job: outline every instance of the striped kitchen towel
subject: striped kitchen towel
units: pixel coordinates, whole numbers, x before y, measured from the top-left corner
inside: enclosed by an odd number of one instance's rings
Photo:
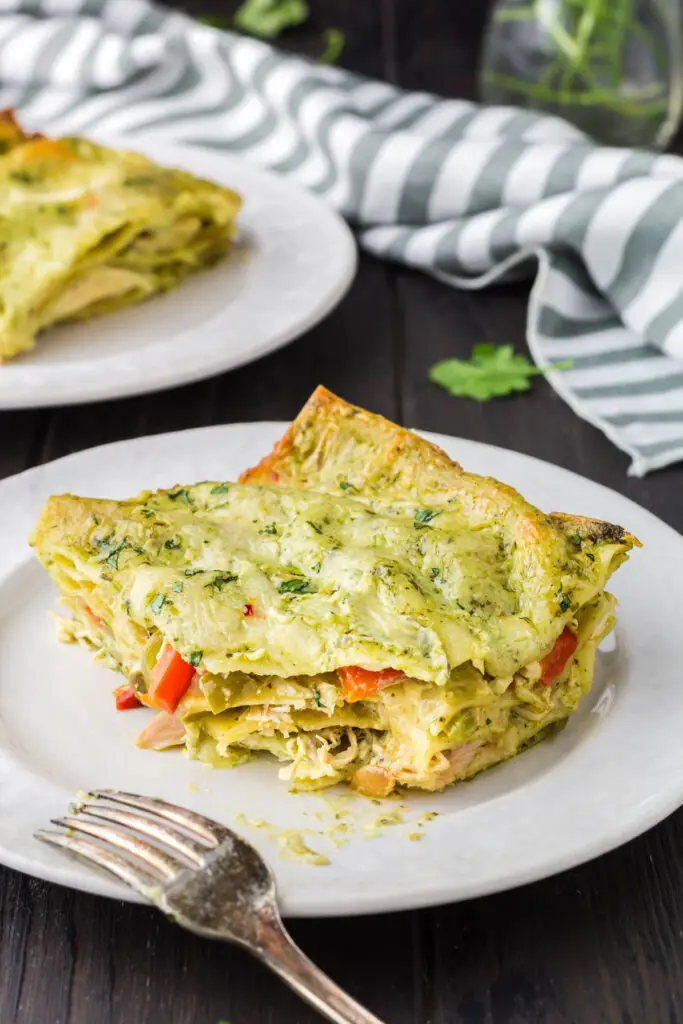
[[[427,271],[458,288],[481,288],[530,266],[530,255],[538,267],[528,318],[528,344],[539,366],[571,358],[572,370],[548,373],[551,384],[579,415],[593,423],[632,458],[631,472],[640,475],[683,458],[683,159],[595,146],[576,129],[554,118],[508,108],[482,108],[468,102],[408,91],[281,53],[258,41],[211,28],[143,0],[0,0],[0,105],[14,105],[29,128],[61,133],[151,134],[181,142],[234,151],[317,192],[351,221],[365,250]]]

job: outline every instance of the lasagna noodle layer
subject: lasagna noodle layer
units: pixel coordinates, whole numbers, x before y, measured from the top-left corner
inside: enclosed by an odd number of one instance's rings
[[[159,749],[184,744],[190,756],[218,768],[240,766],[256,754],[267,753],[285,764],[279,775],[297,790],[317,789],[347,781],[369,795],[382,795],[396,784],[434,791],[511,757],[563,725],[591,686],[597,647],[614,625],[614,598],[604,592],[579,611],[573,623],[579,646],[558,680],[548,687],[538,680],[538,663],[527,667],[513,679],[489,679],[470,665],[459,668],[445,687],[409,680],[380,690],[374,699],[347,704],[334,674],[292,678],[250,676],[240,672],[226,678],[206,675],[183,701],[175,717],[162,713],[142,732],[139,745]],[[112,668],[120,664],[114,644],[102,645],[102,635],[86,614],[64,621],[64,638],[88,643]]]
[[[483,768],[509,758],[545,734],[549,727],[562,725],[591,687],[597,648],[614,624],[614,598],[604,593],[580,612],[577,620],[578,648],[559,679],[549,687],[531,679],[535,667],[512,680],[488,679],[471,667],[458,670],[445,688],[410,680],[380,691],[375,699],[351,705],[339,704],[339,689],[319,679],[313,689],[320,708],[310,699],[311,681],[300,688],[310,693],[303,709],[301,696],[292,704],[293,683],[284,680],[265,688],[261,702],[239,703],[217,714],[189,706],[184,721],[188,753],[219,768],[244,762],[255,751],[266,751],[288,764],[279,774],[297,789],[315,789],[350,780],[369,791],[395,784],[433,790],[480,772]],[[381,772],[360,770],[368,766]]]

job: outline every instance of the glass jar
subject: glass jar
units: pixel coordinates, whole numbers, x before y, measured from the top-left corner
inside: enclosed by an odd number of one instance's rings
[[[566,118],[598,142],[610,145],[664,149],[679,126],[683,105],[683,47],[681,28],[681,0],[499,0],[494,4],[484,44],[481,74],[481,95],[485,103],[531,107]]]

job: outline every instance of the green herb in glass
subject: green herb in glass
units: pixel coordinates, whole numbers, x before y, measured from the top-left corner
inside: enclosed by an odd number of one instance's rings
[[[497,0],[492,10],[482,58],[481,95],[486,103],[530,107],[563,117],[603,144],[623,146],[665,148],[680,124],[683,101],[683,47],[680,40],[680,0]]]

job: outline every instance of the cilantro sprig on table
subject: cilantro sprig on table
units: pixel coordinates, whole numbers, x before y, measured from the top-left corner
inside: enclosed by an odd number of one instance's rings
[[[319,58],[319,62],[323,64],[336,64],[340,57],[345,44],[345,35],[343,31],[337,28],[329,28],[324,31],[323,36],[324,49]]]
[[[246,33],[267,39],[273,39],[280,35],[283,30],[303,23],[310,17],[310,10],[306,0],[245,0],[235,13],[233,21],[235,27]]]
[[[484,343],[474,347],[469,360],[449,359],[434,364],[429,371],[429,379],[442,387],[455,397],[467,397],[481,402],[530,389],[532,377],[544,374],[546,370],[565,370],[573,365],[571,361],[565,361],[542,369],[536,366],[524,355],[515,352],[512,345],[498,346]]]
[[[200,22],[218,29],[228,29],[232,28],[261,39],[272,40],[277,38],[286,30],[302,24],[308,20],[311,12],[308,0],[244,0],[235,13],[233,18],[209,15],[199,18]],[[338,28],[327,28],[323,34],[323,50],[319,59],[321,63],[328,64],[336,63],[343,49],[345,41],[344,33]]]

